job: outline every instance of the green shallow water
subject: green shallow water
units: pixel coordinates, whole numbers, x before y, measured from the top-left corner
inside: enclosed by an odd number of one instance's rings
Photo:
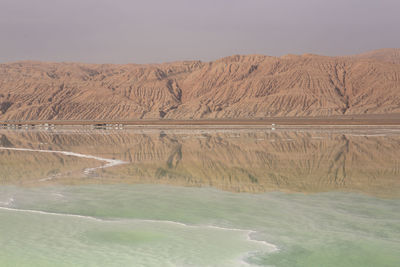
[[[246,129],[242,128],[172,129],[153,129],[145,128],[118,131],[78,129],[36,130],[0,130],[0,266],[219,266],[318,266],[400,266],[400,128],[298,129]]]
[[[335,192],[311,194],[287,194],[283,193],[241,194],[225,192],[210,188],[191,188],[156,185],[98,185],[64,186],[59,185],[36,188],[25,188],[13,186],[0,187],[0,223],[0,266],[248,266],[398,266],[400,259],[400,201],[396,199],[381,199],[360,194]]]

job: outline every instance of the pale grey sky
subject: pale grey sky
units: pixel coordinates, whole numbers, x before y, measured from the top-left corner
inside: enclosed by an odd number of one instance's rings
[[[196,59],[206,61],[234,54],[262,54],[278,56],[290,53],[298,54],[311,53],[330,55],[341,55],[358,53],[379,48],[400,48],[400,0],[140,0],[0,0],[0,63],[21,60],[68,61],[102,63],[146,63]]]

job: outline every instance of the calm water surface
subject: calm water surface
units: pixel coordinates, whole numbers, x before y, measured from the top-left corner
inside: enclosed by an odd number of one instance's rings
[[[127,130],[100,130],[70,129],[46,131],[32,130],[0,130],[0,266],[399,266],[400,259],[400,129],[285,129],[272,130],[259,128],[157,129],[138,128]]]

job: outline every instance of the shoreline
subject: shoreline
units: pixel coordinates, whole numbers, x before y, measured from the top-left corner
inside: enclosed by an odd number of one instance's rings
[[[255,119],[204,119],[182,120],[165,119],[143,120],[83,120],[20,120],[0,121],[0,127],[44,126],[92,126],[97,127],[118,126],[253,126],[273,126],[277,125],[294,126],[391,126],[400,125],[400,114],[381,114],[377,115],[354,115],[318,117],[274,117]]]

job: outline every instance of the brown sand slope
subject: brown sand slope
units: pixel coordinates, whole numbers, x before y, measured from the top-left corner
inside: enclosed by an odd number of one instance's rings
[[[184,119],[204,119],[219,118],[252,119],[270,117],[322,116],[364,114],[400,114],[400,56],[399,49],[385,49],[351,57],[329,57],[314,55],[289,55],[277,58],[259,55],[233,56],[207,63],[196,61],[148,65],[94,65],[88,64],[25,62],[0,64],[0,121],[11,120],[85,120]]]

